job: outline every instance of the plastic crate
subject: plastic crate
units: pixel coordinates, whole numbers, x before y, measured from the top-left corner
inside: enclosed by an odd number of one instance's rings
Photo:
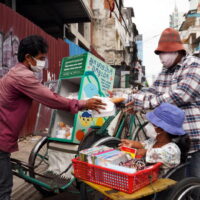
[[[128,193],[132,193],[153,182],[158,179],[159,171],[160,167],[163,163],[158,163],[151,166],[146,169],[138,171],[139,172],[133,173],[126,173],[99,166],[87,163],[87,162],[80,161],[79,158],[76,158],[72,160],[74,169],[74,173],[75,177],[92,182],[98,184],[102,185],[121,191]]]

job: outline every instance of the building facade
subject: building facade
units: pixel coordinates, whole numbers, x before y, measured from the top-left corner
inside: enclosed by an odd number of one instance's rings
[[[121,71],[124,70],[130,70],[134,66],[137,59],[137,45],[135,41],[138,34],[136,26],[132,21],[134,14],[133,8],[128,7],[124,7],[124,0],[90,0],[90,7],[92,11],[92,16],[91,23],[84,23],[66,24],[65,26],[64,37],[72,41],[87,51],[89,51],[99,57],[107,63],[115,68],[116,68],[115,87],[120,87]]]
[[[179,29],[181,25],[184,20],[184,14],[183,12],[179,12],[177,7],[176,4],[173,12],[170,16],[170,22],[169,26],[172,28],[177,29],[175,30],[179,30]]]
[[[134,38],[138,33],[135,24],[132,23],[132,18],[134,15],[133,8],[124,8],[122,0],[94,0],[93,3],[94,22],[93,25],[93,38],[92,43],[95,49],[104,57],[106,62],[114,67],[129,66],[131,65],[133,53],[136,53],[134,46]]]
[[[198,0],[190,0],[190,6],[189,10],[185,15],[185,19],[181,25],[180,29],[179,29],[181,36],[182,39],[184,43],[184,45],[188,53],[200,57],[200,1]]]

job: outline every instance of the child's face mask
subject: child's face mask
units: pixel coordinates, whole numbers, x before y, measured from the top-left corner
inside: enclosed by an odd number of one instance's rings
[[[167,68],[171,68],[169,67],[173,66],[174,63],[178,55],[178,52],[170,52],[168,53],[160,53],[159,56],[161,63]]]
[[[155,139],[156,138],[158,134],[155,130],[154,126],[150,123],[148,123],[145,127],[146,131],[145,129],[146,133],[146,134],[148,138],[152,138]]]

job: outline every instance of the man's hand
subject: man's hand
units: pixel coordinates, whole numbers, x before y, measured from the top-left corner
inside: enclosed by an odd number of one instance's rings
[[[115,96],[113,92],[108,90],[107,92],[109,95],[110,101],[116,104],[121,103],[125,100],[125,98],[121,96]]]
[[[87,100],[86,99],[85,109],[88,109],[97,111],[99,113],[101,112],[98,110],[102,109],[105,109],[106,104],[102,102],[102,100],[96,98],[92,98]]]
[[[127,107],[130,106],[133,106],[134,102],[135,101],[132,101],[124,105]]]
[[[121,103],[126,99],[122,97],[113,97],[109,100],[116,104]]]
[[[130,102],[126,104],[125,103],[125,108],[124,112],[127,112],[131,114],[135,114],[137,112],[134,110],[133,103],[134,105],[134,101],[132,101]]]

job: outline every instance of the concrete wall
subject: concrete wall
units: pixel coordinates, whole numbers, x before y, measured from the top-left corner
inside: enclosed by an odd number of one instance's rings
[[[118,9],[116,5],[114,11],[112,12],[104,7],[104,0],[94,0],[93,3],[94,24],[93,27],[93,45],[98,52],[104,57],[106,62],[111,65],[121,65],[121,62],[126,61],[129,65],[131,60],[128,52],[126,48],[129,45],[129,41],[133,39],[133,35],[129,36],[126,29],[125,28],[128,24],[128,22],[125,26],[124,22],[121,17]],[[125,14],[123,18],[126,18]]]

